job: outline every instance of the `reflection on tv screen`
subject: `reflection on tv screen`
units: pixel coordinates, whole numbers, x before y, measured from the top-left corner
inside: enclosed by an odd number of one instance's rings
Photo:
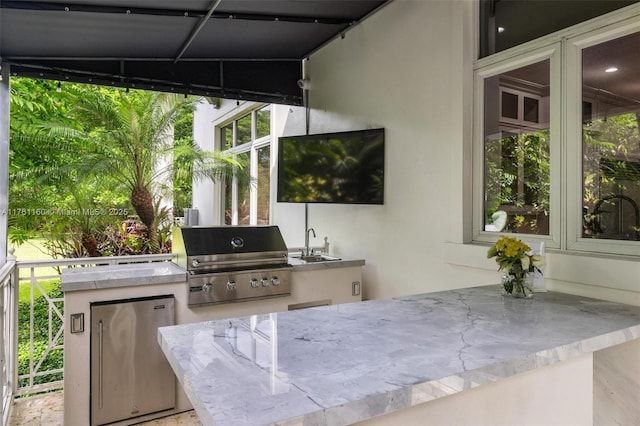
[[[278,164],[278,182],[277,201],[282,202],[307,203],[382,204],[384,201],[384,129],[369,129],[371,130],[285,137],[279,138]]]

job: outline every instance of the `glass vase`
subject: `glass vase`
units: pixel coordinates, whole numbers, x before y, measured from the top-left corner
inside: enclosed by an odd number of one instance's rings
[[[524,271],[520,265],[514,265],[502,278],[502,295],[517,298],[529,298],[533,297],[533,277],[526,271]]]

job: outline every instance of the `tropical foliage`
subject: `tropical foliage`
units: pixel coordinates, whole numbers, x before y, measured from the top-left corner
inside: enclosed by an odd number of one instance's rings
[[[590,121],[585,124],[583,130],[583,177],[584,187],[583,198],[584,206],[583,237],[589,237],[640,240],[640,213],[638,213],[638,200],[640,200],[640,121],[640,114],[633,112]]]
[[[544,234],[548,232],[548,221],[550,197],[550,158],[549,131],[537,131],[528,133],[514,134],[489,142],[485,146],[485,161],[486,185],[485,190],[486,208],[486,223],[490,223],[492,215],[498,210],[509,210],[509,218],[504,231],[525,233]],[[532,212],[525,216],[524,212]]]
[[[167,251],[172,215],[190,204],[190,188],[192,179],[223,179],[230,176],[239,164],[232,154],[223,155],[202,152],[194,144],[191,135],[191,117],[195,99],[178,95],[134,90],[130,91],[85,85],[65,84],[59,93],[50,82],[17,78],[12,80],[11,106],[10,213],[10,238],[17,244],[39,232],[49,240],[49,251],[55,256],[93,256],[125,252],[145,253]],[[170,203],[174,179],[177,183],[176,200],[181,204],[177,209]],[[125,222],[139,221],[141,225],[127,226]],[[123,248],[122,241],[133,243]]]

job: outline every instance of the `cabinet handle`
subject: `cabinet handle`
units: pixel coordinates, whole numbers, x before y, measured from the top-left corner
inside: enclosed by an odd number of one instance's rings
[[[360,281],[355,281],[353,282],[352,283],[352,296],[359,296],[361,291],[361,285]]]
[[[98,323],[98,338],[99,342],[98,355],[98,390],[99,408],[102,409],[103,407],[103,322],[101,319]]]

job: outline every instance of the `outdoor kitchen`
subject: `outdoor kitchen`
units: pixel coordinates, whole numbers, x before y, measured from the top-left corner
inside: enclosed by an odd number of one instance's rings
[[[606,418],[629,402],[625,385],[615,385],[616,399],[609,398],[609,383],[618,380],[621,371],[638,373],[635,361],[640,350],[640,308],[554,292],[538,293],[534,299],[504,299],[496,285],[361,302],[362,260],[325,255],[318,246],[310,258],[311,248],[289,251],[277,226],[226,226],[222,227],[184,227],[176,230],[173,261],[64,270],[62,277],[67,319],[65,332],[72,351],[65,351],[65,391],[65,425],[133,424],[194,409],[202,424],[243,425],[293,423],[350,424],[363,421],[374,425],[411,424],[426,415],[440,423],[451,419],[451,404],[462,404],[467,408],[456,416],[464,423],[491,411],[493,421],[524,415],[543,424],[553,420],[585,422],[591,418],[591,407],[595,418]],[[524,385],[531,393],[528,407],[506,406],[492,393],[514,394]],[[563,327],[553,327],[561,317]]]
[[[0,426],[227,425],[231,426],[640,425],[640,55],[640,1],[360,0],[251,1],[241,0],[13,0],[0,2],[0,302]],[[17,250],[36,235],[51,258],[27,258]]]
[[[175,230],[174,243],[175,256],[173,261],[71,269],[65,269],[61,277],[65,299],[65,341],[74,351],[65,351],[65,367],[65,380],[65,425],[103,424],[108,423],[129,424],[190,410],[192,405],[174,376],[156,341],[157,326],[181,324],[351,302],[362,301],[362,268],[365,260],[330,257],[302,260],[298,251],[290,253],[277,226],[240,226],[236,227],[187,227]],[[157,379],[163,371],[169,371],[171,387],[163,386],[148,378]],[[156,316],[170,309],[174,311],[155,325],[151,324]],[[101,313],[105,308],[111,308],[115,315]],[[316,253],[320,256],[323,247],[316,247]],[[157,405],[158,400],[166,400],[165,405]],[[144,322],[148,328],[140,328]]]

